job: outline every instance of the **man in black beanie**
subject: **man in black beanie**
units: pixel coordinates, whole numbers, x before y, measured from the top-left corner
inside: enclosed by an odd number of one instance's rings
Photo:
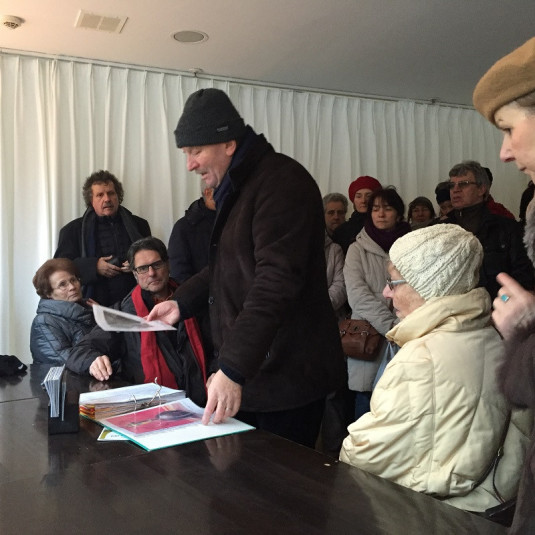
[[[202,421],[207,424],[212,416],[215,424],[235,415],[238,419],[313,448],[319,429],[326,395],[342,386],[345,379],[345,367],[335,317],[331,308],[327,288],[324,252],[324,224],[321,194],[314,180],[296,160],[275,152],[263,135],[256,134],[242,119],[227,95],[218,89],[202,89],[189,96],[175,132],[176,144],[186,155],[188,169],[199,175],[207,187],[214,187],[217,215],[211,239],[209,266],[179,287],[172,300],[156,306],[148,317],[173,324],[180,318],[190,318],[208,301],[214,346],[220,370],[208,379],[208,399]]]

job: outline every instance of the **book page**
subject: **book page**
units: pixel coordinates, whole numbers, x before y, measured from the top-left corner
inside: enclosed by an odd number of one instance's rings
[[[93,305],[93,313],[97,324],[105,331],[140,331],[148,331],[176,330],[175,327],[158,320],[150,322],[136,315],[129,314],[112,308],[105,307],[98,305]]]

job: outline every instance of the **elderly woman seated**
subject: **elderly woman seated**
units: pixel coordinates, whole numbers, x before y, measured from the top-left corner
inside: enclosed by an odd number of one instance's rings
[[[91,306],[92,302],[83,301],[78,268],[71,260],[64,258],[47,260],[37,271],[32,281],[37,293],[41,297],[37,309],[37,314],[32,323],[31,330],[30,348],[34,362],[61,365],[65,363],[74,345],[94,327],[95,323]]]
[[[432,495],[458,507],[473,511],[483,511],[516,495],[522,464],[530,433],[530,414],[512,410],[498,388],[496,371],[503,359],[504,350],[502,341],[490,322],[490,297],[484,288],[476,288],[483,250],[474,235],[456,225],[444,224],[416,230],[397,240],[390,250],[389,276],[384,292],[386,297],[391,298],[400,322],[387,333],[387,337],[401,347],[378,382],[371,399],[371,411],[348,427],[349,435],[344,441],[340,457],[343,461],[417,491]],[[496,466],[497,453],[503,443],[504,455]]]

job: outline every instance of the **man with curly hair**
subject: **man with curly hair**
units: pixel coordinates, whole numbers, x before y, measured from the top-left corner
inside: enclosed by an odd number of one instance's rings
[[[124,195],[122,184],[112,173],[102,170],[91,174],[86,180],[83,187],[83,197],[87,207],[83,216],[70,222],[60,230],[58,245],[54,258],[69,258],[75,262],[81,274],[84,298],[92,298],[102,305],[111,305],[126,296],[136,283],[126,261],[126,253],[133,242],[151,234],[149,225],[146,220],[134,215],[121,205]]]

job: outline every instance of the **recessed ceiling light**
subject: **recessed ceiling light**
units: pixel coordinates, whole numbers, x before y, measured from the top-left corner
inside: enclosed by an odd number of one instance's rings
[[[173,34],[173,38],[177,41],[184,44],[194,44],[204,42],[208,40],[208,36],[206,33],[199,31],[190,31],[186,30],[184,31],[179,31]]]

